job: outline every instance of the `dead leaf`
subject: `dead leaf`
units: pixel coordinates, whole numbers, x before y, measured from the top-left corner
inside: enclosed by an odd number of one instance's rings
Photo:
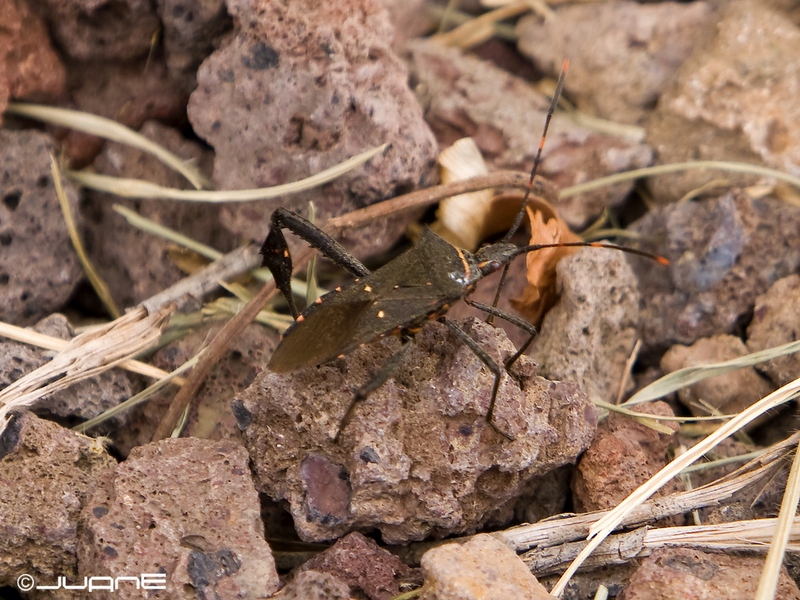
[[[526,257],[526,275],[528,284],[521,296],[510,301],[515,309],[534,325],[539,326],[545,313],[555,302],[557,297],[556,286],[556,266],[561,259],[574,253],[578,248],[548,248],[528,253]],[[571,231],[564,221],[560,219],[551,205],[543,199],[533,197],[528,204],[527,211],[531,227],[531,235],[530,244],[543,244],[582,241],[580,237]]]

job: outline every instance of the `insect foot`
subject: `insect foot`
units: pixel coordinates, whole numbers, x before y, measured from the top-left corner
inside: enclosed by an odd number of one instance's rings
[[[352,390],[364,384],[401,345],[396,337],[385,338],[324,365],[281,374],[264,369],[251,386],[234,400],[233,409],[253,461],[257,488],[277,500],[287,500],[300,536],[309,541],[331,540],[353,530],[380,530],[386,543],[402,543],[427,537],[473,533],[487,522],[510,518],[514,501],[531,478],[573,461],[588,446],[597,424],[593,404],[574,385],[549,381],[537,375],[534,361],[523,356],[514,367],[523,384],[503,373],[493,415],[498,427],[515,436],[512,442],[495,431],[486,419],[494,377],[479,358],[444,324],[430,321],[416,337],[395,376],[358,403],[336,441],[339,425],[352,402]],[[475,318],[458,323],[500,366],[515,350],[505,333]]]

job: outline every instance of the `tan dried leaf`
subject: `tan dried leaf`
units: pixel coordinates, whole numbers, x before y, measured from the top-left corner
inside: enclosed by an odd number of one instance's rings
[[[532,323],[538,326],[549,308],[554,304],[557,296],[556,287],[556,266],[561,259],[575,252],[577,248],[548,248],[528,253],[526,260],[526,275],[528,284],[521,295],[511,301],[513,306]],[[527,211],[531,227],[531,235],[530,244],[544,244],[582,241],[580,237],[571,231],[564,221],[559,218],[554,208],[542,198],[532,198],[528,204]]]

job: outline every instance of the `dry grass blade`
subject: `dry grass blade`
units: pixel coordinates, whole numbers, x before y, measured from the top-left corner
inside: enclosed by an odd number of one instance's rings
[[[129,224],[150,234],[168,240],[186,248],[210,260],[217,260],[223,256],[223,253],[207,245],[201,243],[181,233],[140,215],[134,211],[124,206],[115,203],[111,208],[116,212],[125,218]]]
[[[795,552],[800,544],[800,523],[798,523],[796,515],[798,503],[800,499],[800,452],[796,451],[784,495],[771,544],[759,583],[755,600],[769,600],[775,597],[781,568],[788,545],[792,542]]]
[[[140,392],[116,406],[113,407],[99,415],[80,424],[72,428],[74,430],[84,434],[90,429],[117,415],[138,405],[149,399],[153,395],[171,383],[177,385],[182,385],[185,380],[180,375],[197,364],[202,353],[202,349],[199,353],[171,372],[167,373],[160,379]]]
[[[668,374],[640,390],[620,406],[628,406],[660,398],[670,393],[708,378],[724,374],[734,370],[755,365],[785,355],[800,351],[800,340],[777,346],[719,363],[683,368]]]
[[[474,19],[474,16],[464,12],[455,9],[448,11],[447,7],[434,3],[427,2],[425,5],[425,12],[432,20],[442,23],[446,15],[446,21],[445,25],[461,25]],[[514,24],[495,23],[493,27],[493,37],[495,37],[510,42],[516,42],[518,38]]]
[[[166,165],[180,173],[197,189],[209,186],[206,177],[197,169],[166,149],[127,127],[113,120],[80,111],[25,103],[10,103],[5,112],[72,129],[131,146],[153,155]]]
[[[114,301],[108,288],[91,263],[81,241],[62,182],[60,168],[51,153],[51,172],[56,193],[66,224],[71,241],[90,283],[108,312],[115,320],[121,314]]]
[[[264,200],[308,190],[333,180],[354,169],[384,151],[387,145],[383,144],[314,175],[298,181],[266,188],[215,191],[197,190],[186,190],[161,186],[145,180],[112,177],[86,172],[66,171],[67,176],[74,182],[82,186],[128,198],[149,198],[211,203],[225,203]]]
[[[597,179],[563,189],[560,194],[562,198],[576,195],[621,182],[625,182],[641,178],[690,170],[711,169],[770,177],[790,184],[796,187],[800,187],[800,178],[769,168],[745,163],[722,161],[690,161],[679,163],[661,165],[632,170]]]
[[[143,308],[134,309],[117,320],[77,336],[70,341],[65,348],[48,363],[27,374],[0,391],[0,434],[4,431],[12,412],[16,410],[29,407],[44,396],[65,388],[76,382],[96,375],[124,362],[157,342],[172,310],[171,306],[150,314]]]
[[[60,352],[64,350],[70,342],[66,340],[45,335],[29,329],[22,328],[2,322],[0,322],[0,336],[6,337],[13,340],[45,349]],[[154,366],[139,361],[129,360],[119,364],[119,367],[134,373],[157,379],[165,377],[168,373]]]
[[[569,567],[553,589],[553,595],[560,596],[563,592],[568,581],[586,559],[623,520],[628,513],[643,503],[685,468],[697,460],[726,438],[732,435],[763,414],[788,401],[800,394],[800,377],[773,392],[744,410],[684,454],[676,458],[657,473],[647,482],[638,488],[614,509],[592,526],[589,536],[591,540]]]
[[[508,18],[514,17],[529,11],[532,5],[523,0],[496,9],[468,21],[456,28],[444,34],[436,35],[432,39],[446,46],[455,46],[461,48],[469,48],[493,37],[495,24]]]

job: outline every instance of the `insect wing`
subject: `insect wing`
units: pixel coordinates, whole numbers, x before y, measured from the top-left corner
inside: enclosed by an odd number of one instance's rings
[[[349,346],[358,325],[358,315],[372,303],[371,299],[366,297],[354,298],[342,297],[344,293],[335,292],[322,298],[333,297],[303,313],[302,321],[296,322],[286,333],[272,355],[268,367],[275,372],[287,372],[320,364],[342,354]]]
[[[429,319],[439,315],[441,310],[446,306],[446,301],[430,287],[420,286],[409,286],[407,287],[398,287],[377,298],[360,313],[357,329],[344,352],[350,352],[362,344],[367,343],[388,334],[397,333],[403,329],[413,329],[424,324]]]

